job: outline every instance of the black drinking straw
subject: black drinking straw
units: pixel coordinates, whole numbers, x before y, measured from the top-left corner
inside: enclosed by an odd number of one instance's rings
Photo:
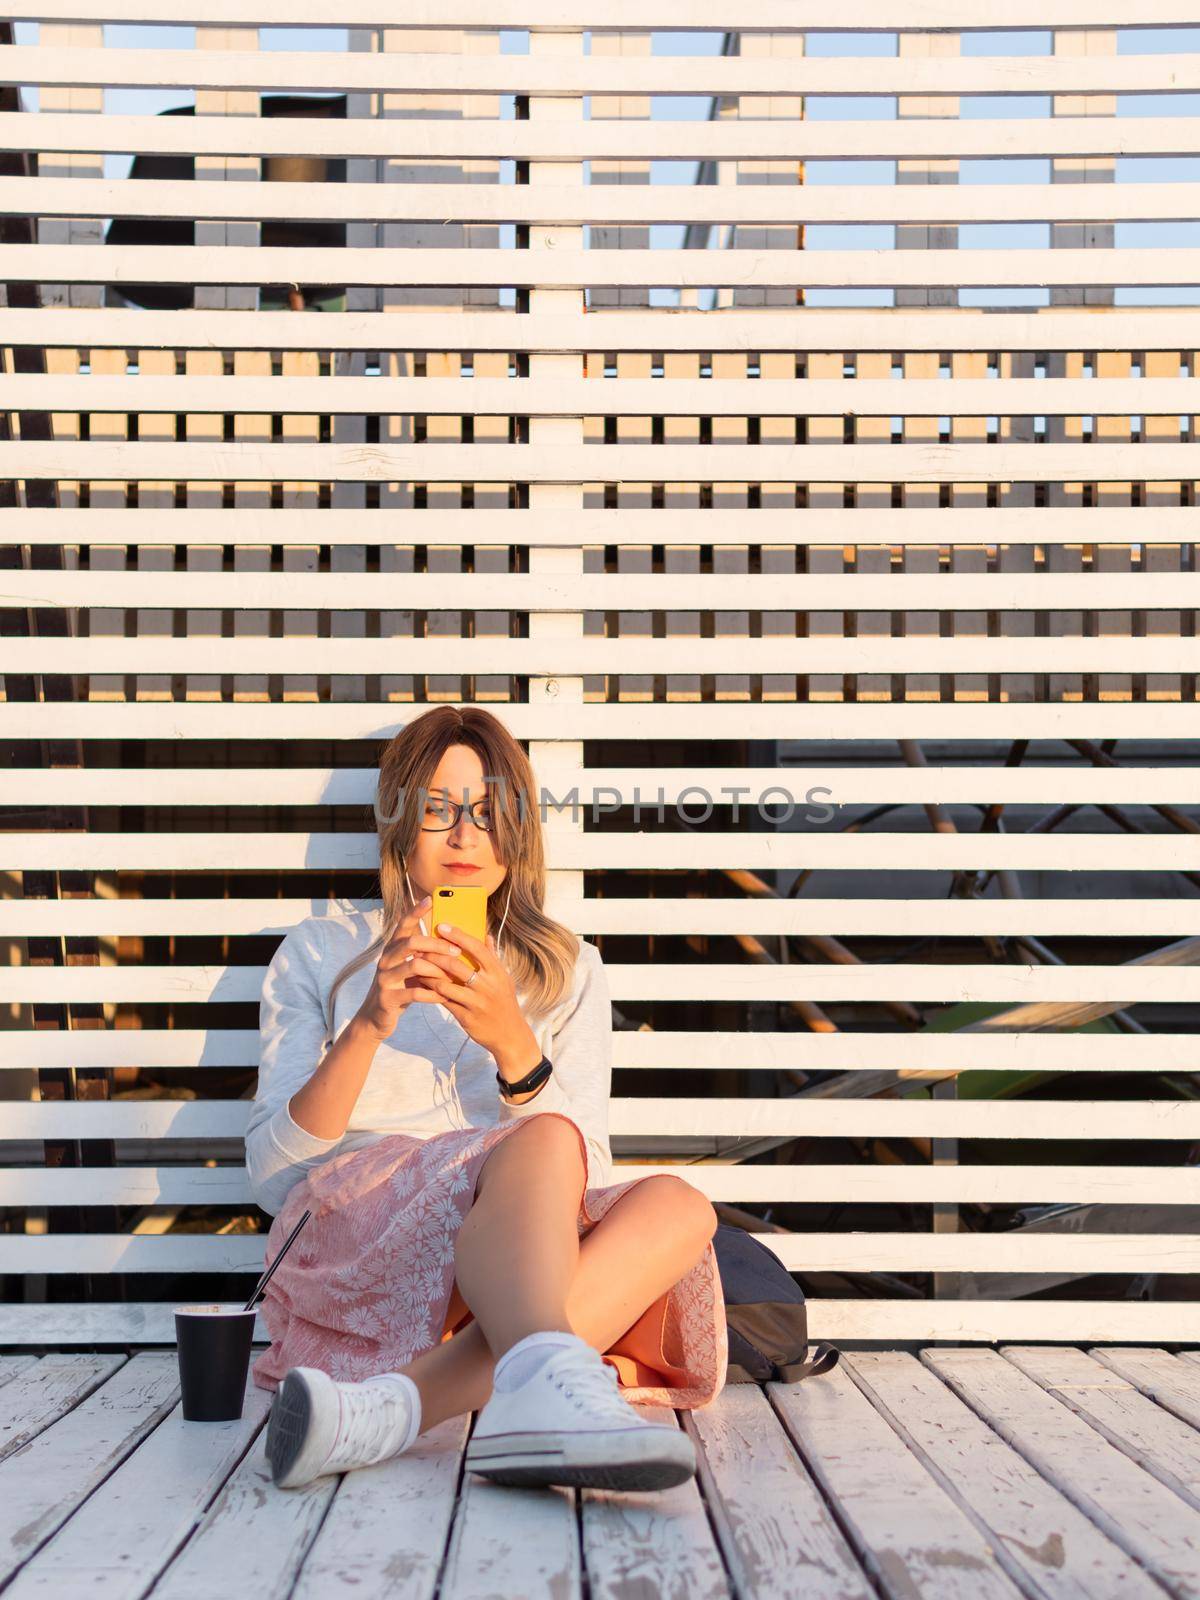
[[[268,1269],[261,1276],[254,1290],[243,1308],[244,1312],[252,1310],[261,1296],[272,1275],[299,1234],[311,1213],[307,1208],[300,1218]]]

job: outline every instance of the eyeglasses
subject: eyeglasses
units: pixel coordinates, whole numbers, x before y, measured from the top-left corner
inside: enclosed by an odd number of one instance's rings
[[[422,825],[422,831],[448,831],[457,825],[463,811],[462,804],[451,799],[439,796],[428,799],[425,809],[425,820]],[[471,803],[467,811],[474,825],[483,831],[490,831],[492,824],[489,798],[485,796]],[[430,822],[430,818],[440,819]]]

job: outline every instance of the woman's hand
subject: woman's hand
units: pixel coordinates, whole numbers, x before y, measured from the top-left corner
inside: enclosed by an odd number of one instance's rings
[[[469,982],[461,955],[430,954],[429,961],[441,969],[438,976],[414,981],[412,998],[444,1004],[472,1039],[489,1051],[503,1069],[505,1061],[516,1062],[532,1053],[523,1070],[528,1071],[540,1057],[536,1040],[521,1011],[512,978],[497,956],[491,934],[482,942],[453,925],[440,923],[436,931],[478,962],[478,974]]]
[[[365,1028],[382,1042],[394,1031],[399,1015],[418,995],[416,984],[444,975],[444,967],[432,965],[434,960],[454,960],[460,968],[464,966],[453,944],[421,932],[419,918],[429,910],[432,896],[426,895],[400,922],[395,932],[385,944],[378,959],[372,985],[357,1013]]]

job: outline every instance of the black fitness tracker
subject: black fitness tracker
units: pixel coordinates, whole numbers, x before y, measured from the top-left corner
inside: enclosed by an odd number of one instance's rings
[[[544,1054],[535,1067],[521,1079],[513,1081],[506,1081],[497,1069],[496,1077],[501,1096],[507,1100],[516,1095],[523,1094],[540,1087],[550,1077],[552,1070],[552,1063]]]

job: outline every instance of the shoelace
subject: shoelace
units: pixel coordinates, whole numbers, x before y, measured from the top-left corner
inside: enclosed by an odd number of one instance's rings
[[[549,1375],[557,1388],[570,1399],[578,1409],[590,1401],[598,1401],[602,1404],[610,1406],[615,1402],[619,1403],[623,1410],[631,1413],[629,1420],[631,1424],[638,1419],[626,1401],[620,1400],[616,1370],[608,1363],[602,1361],[595,1363],[581,1361],[577,1367],[573,1364],[566,1373],[553,1371]]]
[[[341,1385],[338,1390],[341,1409],[334,1445],[326,1466],[336,1470],[340,1461],[369,1465],[393,1452],[407,1431],[411,1416],[408,1397],[400,1385],[389,1383]]]

